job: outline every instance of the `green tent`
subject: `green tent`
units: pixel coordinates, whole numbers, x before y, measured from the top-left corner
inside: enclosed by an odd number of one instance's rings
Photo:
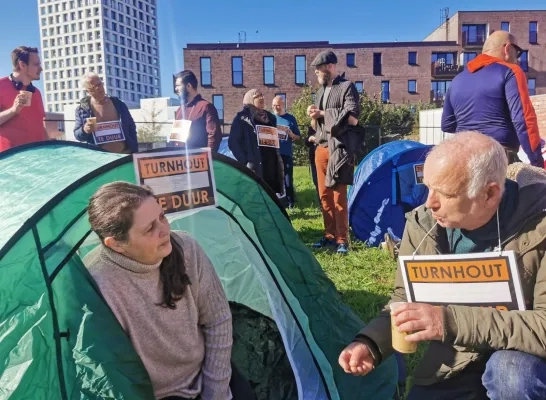
[[[153,399],[151,384],[141,361],[85,268],[84,257],[99,244],[88,223],[86,209],[89,197],[103,184],[117,180],[135,181],[132,157],[98,151],[79,143],[53,141],[18,147],[0,154],[0,381],[0,399],[66,400],[71,399]],[[367,377],[353,377],[344,373],[337,364],[338,354],[364,324],[342,301],[333,284],[325,275],[310,250],[303,245],[271,190],[250,171],[221,155],[213,155],[219,207],[171,219],[172,229],[189,231],[205,249],[222,281],[234,315],[234,338],[233,361],[250,381],[259,399],[392,399],[397,379],[396,361],[391,357]]]

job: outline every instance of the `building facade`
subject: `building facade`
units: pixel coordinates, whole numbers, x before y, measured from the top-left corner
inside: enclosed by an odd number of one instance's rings
[[[104,81],[107,93],[119,97],[130,107],[138,107],[140,99],[161,96],[161,90],[156,0],[38,0],[41,45],[44,86],[44,102],[47,112],[62,112],[65,105],[75,103],[86,94],[80,83],[81,77],[87,72],[96,72]]]
[[[228,124],[241,108],[244,93],[253,87],[263,90],[268,106],[275,95],[285,96],[288,107],[299,96],[306,85],[317,86],[314,70],[310,65],[314,57],[322,50],[333,50],[338,58],[338,71],[354,82],[358,89],[387,103],[401,103],[434,102],[441,106],[443,97],[453,78],[480,52],[486,37],[495,30],[504,29],[516,35],[519,44],[525,51],[520,61],[528,77],[529,91],[533,94],[546,93],[546,66],[543,61],[546,57],[545,32],[539,32],[538,27],[542,21],[546,21],[546,11],[508,11],[504,12],[458,12],[421,42],[359,43],[332,44],[327,41],[309,42],[189,44],[183,50],[185,68],[194,71],[199,80],[199,90],[203,96],[214,103],[224,121]]]

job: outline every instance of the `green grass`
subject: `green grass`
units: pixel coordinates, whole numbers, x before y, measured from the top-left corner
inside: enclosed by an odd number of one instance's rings
[[[381,309],[387,302],[393,287],[396,268],[396,262],[388,252],[373,248],[368,248],[361,243],[352,241],[351,250],[347,256],[340,256],[329,250],[314,250],[316,258],[328,276],[342,294],[345,303],[349,306],[366,322],[375,317]],[[322,215],[319,209],[318,200],[308,167],[294,167],[294,185],[296,189],[296,208],[289,211],[292,223],[304,243],[309,246],[321,238],[323,231]],[[406,358],[409,376],[412,372],[423,350],[422,345],[417,353]],[[409,389],[411,382],[411,377],[407,383],[407,389]]]

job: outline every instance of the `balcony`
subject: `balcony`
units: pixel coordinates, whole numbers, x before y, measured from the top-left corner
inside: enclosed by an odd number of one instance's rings
[[[456,76],[456,75],[464,70],[464,66],[455,64],[448,64],[436,61],[431,63],[431,73],[432,77],[437,78],[452,78]]]
[[[464,32],[463,30],[462,35],[462,44],[463,48],[477,48],[481,49],[488,35],[484,34],[479,34],[472,32]]]

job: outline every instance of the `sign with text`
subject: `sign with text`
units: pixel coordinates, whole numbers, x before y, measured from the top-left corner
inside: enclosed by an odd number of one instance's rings
[[[171,130],[171,134],[169,140],[172,141],[176,141],[185,143],[189,137],[192,121],[188,120],[174,120]]]
[[[414,166],[415,180],[416,184],[423,184],[424,172],[424,163],[419,163],[421,164],[414,164]]]
[[[275,127],[260,125],[256,125],[256,132],[258,139],[258,146],[278,148],[280,147],[278,129]]]
[[[290,138],[289,134],[291,131],[291,130],[288,126],[282,125],[277,125],[278,136],[280,140],[286,141],[287,140]]]
[[[121,125],[121,121],[111,121],[98,123],[97,122],[95,132],[93,133],[93,137],[96,145],[114,142],[123,141],[125,140],[124,134]]]
[[[144,153],[133,155],[135,170],[137,181],[140,185],[145,185],[151,188],[156,198],[166,214],[184,213],[191,210],[215,207],[217,197],[211,153],[209,147],[186,151],[173,151],[153,153],[148,154]]]
[[[399,256],[399,261],[409,302],[417,302],[438,305],[458,305],[492,307],[502,310],[526,310],[514,252],[506,251],[501,254],[497,252],[424,256]]]

